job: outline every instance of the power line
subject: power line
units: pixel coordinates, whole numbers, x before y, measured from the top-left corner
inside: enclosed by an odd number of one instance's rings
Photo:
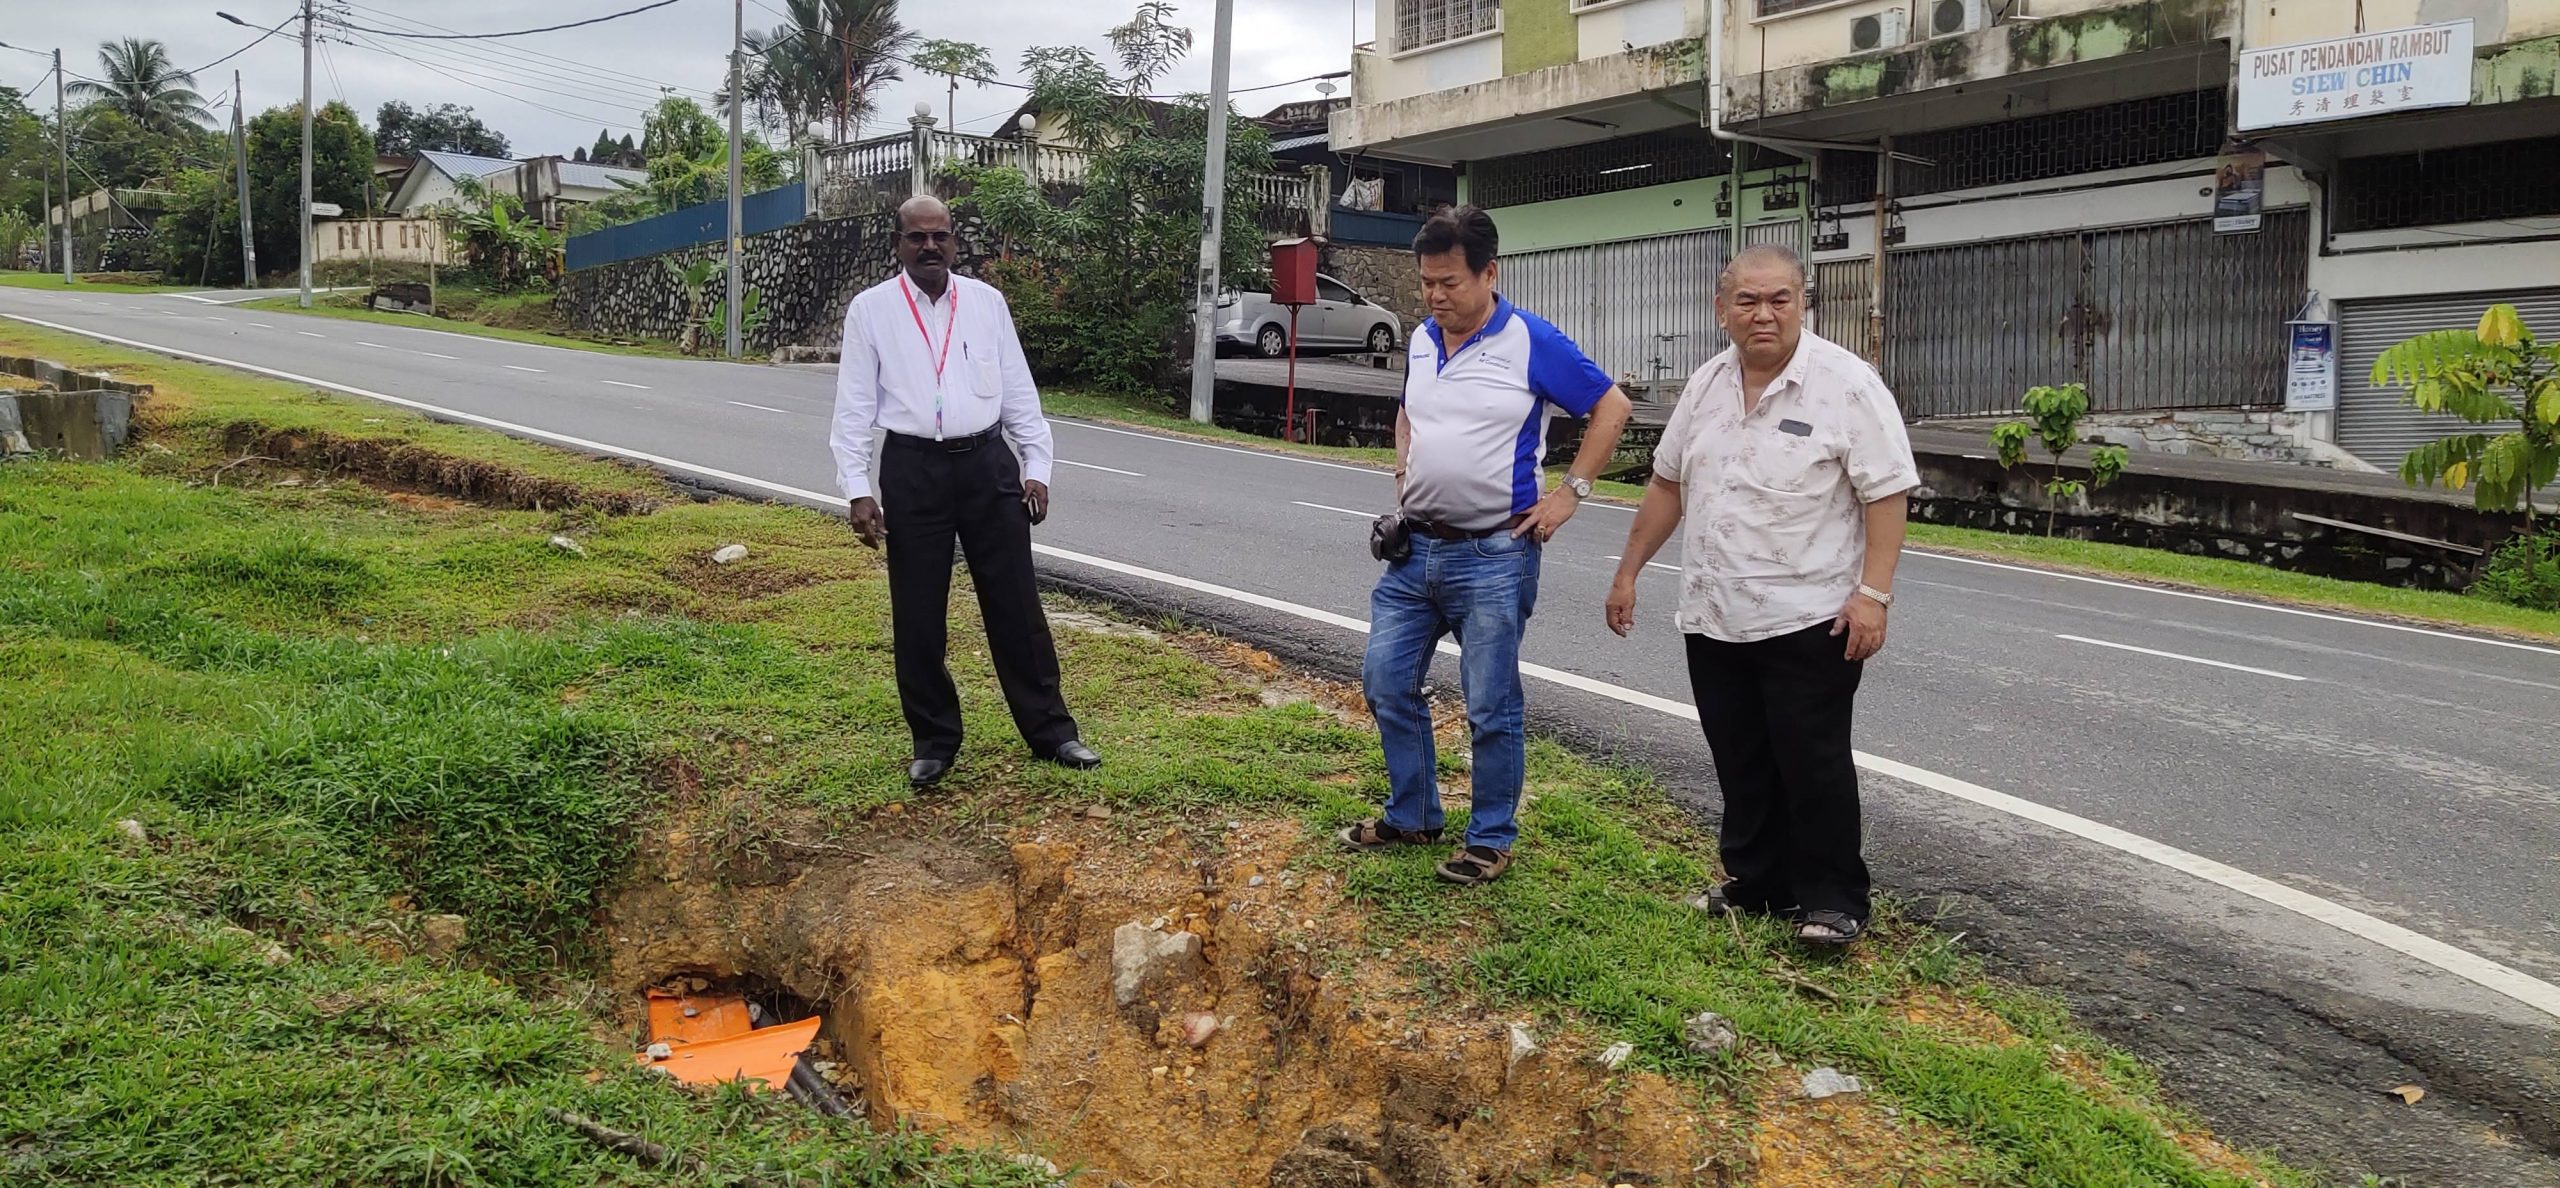
[[[642,13],[674,4],[680,0],[657,0],[657,2],[624,11],[579,21],[539,28],[497,33],[468,34],[458,33],[436,34],[409,33],[360,27],[349,24],[345,27],[368,33],[421,40],[481,40],[522,36],[588,26]]]
[[[182,73],[191,77],[196,74],[215,68],[237,57],[267,40],[298,18],[299,12],[288,16],[281,22],[265,31],[259,36],[236,50],[201,67]]]
[[[469,68],[479,66],[494,70],[512,70],[511,66],[477,59],[439,56],[431,59],[409,58],[404,53],[369,41],[365,47],[401,57],[430,69],[462,74],[489,81],[507,83],[532,91],[582,103],[644,113],[655,103],[655,95],[646,103],[635,103],[630,95],[594,90],[568,91],[539,85],[523,77],[491,75]],[[552,76],[535,74],[531,76],[553,81],[563,81]],[[429,52],[423,47],[406,47],[412,52]]]
[[[507,64],[507,69],[543,69],[547,72],[556,72],[556,67],[574,67],[594,76],[599,84],[617,79],[628,79],[631,91],[643,86],[652,95],[658,95],[669,87],[703,97],[713,95],[700,87],[686,87],[659,79],[575,59],[508,44],[487,44],[483,46],[434,46],[447,54],[484,54],[485,64]],[[348,7],[412,28],[431,28],[439,33],[451,33],[451,29],[428,20],[352,3]],[[523,67],[516,60],[532,61],[532,67]],[[428,49],[428,46],[410,46],[410,49]]]
[[[617,122],[618,117],[568,111],[509,91],[488,76],[449,65],[430,64],[369,41],[363,41],[359,46],[432,71],[467,74],[484,80],[479,87],[494,94],[542,111],[583,122],[600,120],[607,125]]]

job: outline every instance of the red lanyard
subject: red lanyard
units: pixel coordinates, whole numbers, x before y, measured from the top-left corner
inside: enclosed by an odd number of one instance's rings
[[[956,324],[958,290],[956,286],[947,289],[950,303],[947,313],[945,333],[935,363],[936,378],[938,388],[944,375]],[[905,274],[900,273],[899,283],[911,313],[929,351],[935,350],[934,342]]]

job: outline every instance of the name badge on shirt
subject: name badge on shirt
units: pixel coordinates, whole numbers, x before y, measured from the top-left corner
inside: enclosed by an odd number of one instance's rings
[[[1811,426],[1803,422],[1791,419],[1781,420],[1778,427],[1781,432],[1798,437],[1809,437],[1811,433]]]

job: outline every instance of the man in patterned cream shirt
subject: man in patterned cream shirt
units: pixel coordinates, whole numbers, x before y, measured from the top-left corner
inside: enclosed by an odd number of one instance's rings
[[[1806,944],[1844,946],[1861,936],[1871,911],[1851,735],[1853,703],[1864,665],[1884,644],[1894,573],[1905,534],[1908,494],[1920,481],[1898,406],[1878,375],[1859,357],[1802,329],[1806,276],[1800,258],[1782,247],[1754,247],[1737,256],[1718,281],[1716,314],[1734,344],[1693,375],[1656,451],[1654,471],[1605,607],[1610,628],[1623,636],[1633,629],[1637,578],[1685,520],[1678,627],[1684,636],[1693,691],[1725,801],[1719,849],[1729,879],[1706,895],[1713,910],[1785,916]]]

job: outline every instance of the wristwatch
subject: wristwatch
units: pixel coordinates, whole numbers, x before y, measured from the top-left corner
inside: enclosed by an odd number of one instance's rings
[[[1867,585],[1861,584],[1856,588],[1856,593],[1872,600],[1881,606],[1890,608],[1894,597],[1889,593],[1879,590]]]
[[[1581,499],[1588,499],[1594,490],[1592,481],[1573,475],[1569,474],[1565,477],[1563,485]]]

